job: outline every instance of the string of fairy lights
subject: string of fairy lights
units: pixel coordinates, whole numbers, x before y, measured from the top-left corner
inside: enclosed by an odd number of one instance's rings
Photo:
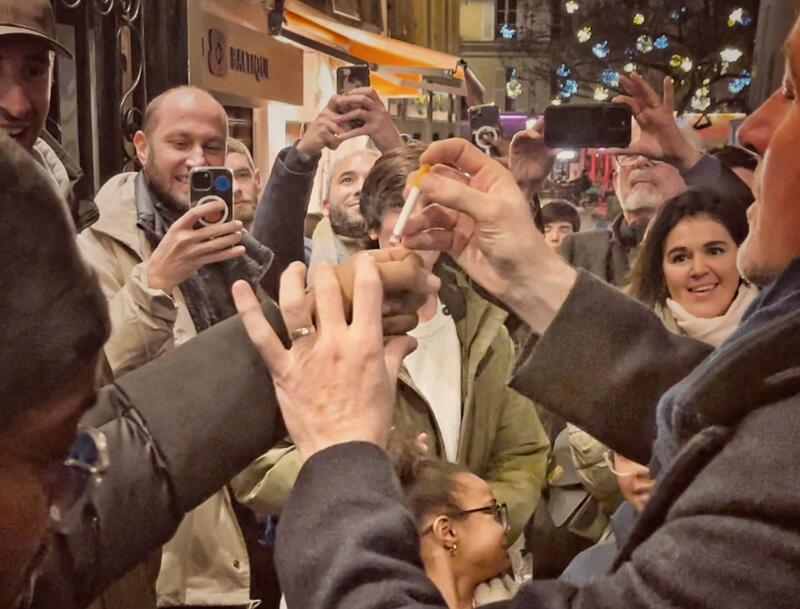
[[[649,12],[638,3],[638,8],[617,10],[618,3],[609,4],[609,12],[603,16],[613,23],[618,19],[620,25],[611,34],[598,23],[594,23],[580,0],[567,0],[560,5],[565,15],[564,23],[573,28],[573,45],[577,45],[577,61],[581,64],[580,71],[571,66],[568,58],[554,68],[556,92],[551,104],[569,103],[576,94],[602,101],[608,100],[619,86],[621,75],[657,66],[663,72],[672,76],[678,86],[692,87],[688,105],[693,111],[708,112],[715,103],[715,87],[725,86],[729,100],[741,95],[751,84],[752,76],[747,68],[739,64],[745,52],[735,44],[725,44],[716,50],[712,56],[693,56],[692,45],[678,39],[677,32],[688,24],[690,19],[697,19],[695,6],[699,0],[684,0],[684,4],[669,3],[671,7],[662,6]],[[730,12],[726,10],[713,19],[719,23],[692,23],[710,33],[716,27],[735,30],[719,39],[742,40],[753,37],[753,18],[746,8],[731,5]],[[522,81],[514,70],[506,82],[506,95],[515,100],[523,91]],[[518,39],[520,33],[515,25],[500,24],[498,30],[505,39]],[[595,75],[587,74],[585,65],[590,62],[597,67]],[[656,10],[663,11],[657,15],[651,13]]]

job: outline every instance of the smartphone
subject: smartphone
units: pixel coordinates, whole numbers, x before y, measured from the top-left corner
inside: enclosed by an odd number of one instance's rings
[[[493,127],[495,130],[499,130],[500,124],[500,115],[499,108],[494,104],[485,104],[470,107],[468,110],[468,116],[471,132],[474,134],[483,127]]]
[[[544,143],[551,148],[601,148],[616,147],[623,148],[629,146],[631,139],[631,112],[629,106],[613,104],[571,104],[567,105],[551,106],[546,108],[544,116]]]
[[[365,65],[348,65],[339,67],[336,69],[337,93],[340,95],[344,94],[351,90],[362,87],[370,87],[370,73],[369,66]],[[363,126],[365,122],[361,119],[356,119],[351,122],[351,128],[355,129]]]
[[[198,167],[191,170],[189,176],[190,191],[189,204],[190,208],[208,202],[219,200],[225,202],[225,209],[202,217],[199,221],[199,226],[207,226],[230,221],[234,219],[233,191],[233,179],[232,172],[224,167]]]

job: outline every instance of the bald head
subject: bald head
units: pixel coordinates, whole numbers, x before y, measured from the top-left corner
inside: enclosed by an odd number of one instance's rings
[[[195,87],[181,86],[167,91],[150,102],[146,110],[143,129],[134,135],[134,145],[145,176],[152,192],[162,204],[178,212],[182,212],[188,208],[189,190],[188,176],[190,171],[195,167],[224,165],[227,134],[227,117],[221,104],[206,92]]]
[[[220,118],[225,124],[225,129],[227,133],[227,115],[222,105],[212,96],[207,92],[197,87],[186,85],[172,88],[162,93],[149,102],[146,108],[143,121],[142,130],[146,135],[150,136],[157,125],[162,107],[166,105],[167,109],[183,106],[187,108],[197,103],[206,104],[217,109]]]

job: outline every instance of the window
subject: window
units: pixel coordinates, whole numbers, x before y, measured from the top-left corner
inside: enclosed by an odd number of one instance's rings
[[[496,22],[495,38],[500,39],[511,40],[516,38],[518,33],[517,16],[517,0],[496,0]]]
[[[460,36],[462,41],[491,41],[495,39],[495,22],[496,0],[461,0],[460,13]]]

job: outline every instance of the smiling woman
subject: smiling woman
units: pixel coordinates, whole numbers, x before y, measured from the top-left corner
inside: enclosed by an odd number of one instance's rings
[[[632,295],[654,309],[661,317],[669,329],[717,346],[735,329],[744,311],[758,292],[742,279],[736,265],[738,248],[747,235],[747,223],[744,207],[735,202],[724,201],[711,192],[690,191],[668,201],[656,216],[648,230],[643,246],[632,271],[630,289]]]

